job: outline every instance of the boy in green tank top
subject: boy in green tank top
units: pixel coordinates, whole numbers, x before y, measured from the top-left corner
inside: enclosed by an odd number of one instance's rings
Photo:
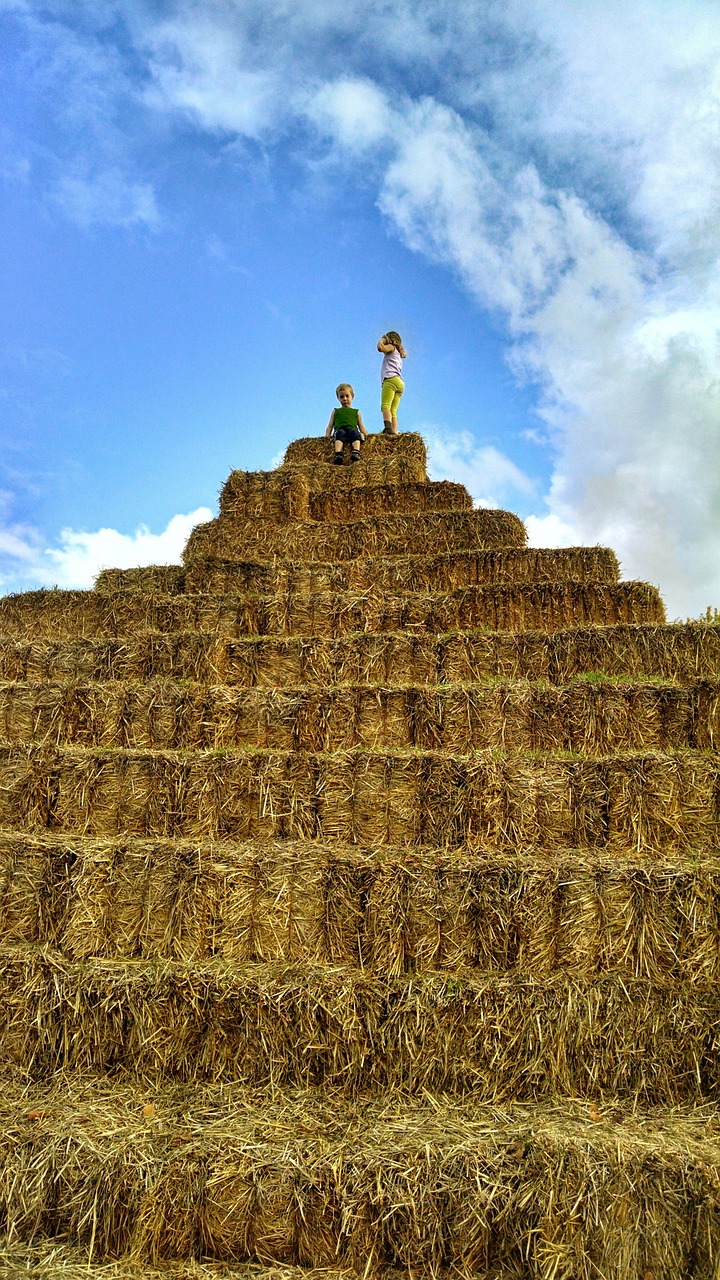
[[[335,451],[333,462],[337,465],[343,465],[343,445],[348,441],[351,445],[351,463],[360,461],[360,441],[367,439],[368,434],[365,428],[360,411],[351,407],[354,396],[354,391],[351,385],[342,383],[335,390],[341,407],[332,410],[325,434],[326,438],[335,437]]]

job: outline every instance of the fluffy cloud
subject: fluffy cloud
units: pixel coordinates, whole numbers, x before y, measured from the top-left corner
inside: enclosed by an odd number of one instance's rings
[[[532,496],[534,492],[533,482],[509,459],[493,446],[480,446],[469,431],[449,431],[434,424],[420,423],[417,428],[424,436],[428,449],[428,471],[432,478],[438,480],[447,479],[463,483],[472,496],[477,506],[494,508],[512,505],[519,495]]]
[[[59,547],[45,549],[43,558],[52,568],[49,574],[55,584],[65,587],[90,587],[100,570],[106,568],[128,568],[152,564],[170,564],[179,562],[191,530],[198,523],[212,519],[213,513],[207,508],[200,508],[190,513],[174,515],[160,534],[154,534],[142,525],[130,536],[110,528],[89,532],[66,529],[61,532]]]
[[[74,588],[90,588],[101,569],[108,568],[128,568],[153,564],[179,563],[192,527],[213,517],[213,513],[204,506],[192,512],[173,516],[161,533],[155,534],[142,525],[131,536],[110,528],[87,532],[66,528],[60,534],[59,545],[43,547],[36,531],[15,525],[0,529],[0,562],[3,566],[0,583],[5,590],[22,590],[38,586]]]

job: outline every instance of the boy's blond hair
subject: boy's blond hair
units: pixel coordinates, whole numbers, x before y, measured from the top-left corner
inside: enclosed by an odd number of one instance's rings
[[[350,392],[354,399],[354,389],[351,384],[347,383],[340,383],[336,388],[336,398],[339,398],[341,392],[346,390]]]

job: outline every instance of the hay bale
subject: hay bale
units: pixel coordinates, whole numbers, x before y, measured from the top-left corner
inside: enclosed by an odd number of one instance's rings
[[[697,848],[717,838],[717,765],[713,758],[696,751],[618,754],[594,759],[569,755],[522,756],[482,750],[455,757],[441,751],[383,750],[319,753],[259,749],[185,752],[35,747],[0,747],[0,824],[109,835],[122,831],[138,835],[248,839],[340,838],[352,843],[418,844],[449,848],[488,846],[507,851],[525,843],[540,848],[563,846],[637,852]]]
[[[615,554],[605,548],[578,548],[543,550],[523,547],[489,551],[454,551],[431,555],[372,556],[337,562],[237,561],[209,557],[194,562],[185,572],[185,589],[190,593],[204,591],[216,594],[250,591],[266,594],[286,589],[293,594],[308,594],[318,591],[362,591],[369,590],[447,592],[470,586],[566,581],[616,583],[620,575]]]
[[[5,1015],[0,1040],[4,1059],[33,1078],[54,1071],[126,1072],[143,1081],[182,1080],[192,1083],[221,1079],[265,1088],[336,1087],[353,1096],[387,1088],[420,1095],[424,1092],[476,1093],[486,1101],[535,1100],[560,1096],[633,1099],[646,1106],[717,1100],[720,1088],[715,1036],[707,1030],[719,1025],[719,985],[650,980],[609,973],[589,981],[559,972],[541,978],[456,972],[389,976],[327,966],[186,961],[92,960],[78,962],[30,947],[0,947],[0,987]]]
[[[173,1260],[192,1240],[205,1258],[259,1261],[270,1267],[273,1280],[297,1280],[285,1267],[337,1265],[354,1273],[442,1276],[449,1265],[462,1280],[485,1274],[558,1274],[558,1259],[576,1280],[619,1279],[651,1269],[657,1276],[710,1275],[719,1244],[718,1129],[708,1110],[663,1110],[641,1117],[616,1102],[594,1106],[575,1100],[502,1106],[427,1097],[418,1103],[388,1096],[354,1102],[336,1093],[245,1093],[220,1085],[197,1090],[190,1102],[186,1089],[75,1079],[70,1088],[33,1084],[29,1090],[10,1084],[2,1099],[1,1199],[14,1249],[33,1238],[31,1258],[48,1249],[75,1248],[98,1263],[120,1257],[124,1266],[173,1275]]]
[[[360,547],[366,555],[404,554],[410,544],[416,553],[437,554],[443,551],[525,546],[526,531],[518,516],[493,509],[449,512],[423,512],[418,515],[390,514],[383,517],[371,517],[346,524],[322,524],[310,521],[274,525],[263,521],[225,517],[194,527],[183,554],[186,571],[197,561],[212,556],[222,559],[271,558],[313,561],[350,560],[356,558]]]
[[[366,463],[377,459],[397,459],[402,458],[419,462],[425,467],[426,459],[426,451],[423,437],[416,433],[405,432],[391,438],[382,433],[371,434],[364,447]],[[323,437],[305,437],[292,441],[287,447],[281,469],[306,464],[314,467],[321,462],[331,462],[334,449],[333,443]],[[424,473],[419,479],[426,478]]]
[[[184,572],[180,565],[165,565],[161,566],[146,566],[128,569],[110,569],[102,570],[95,579],[94,588],[97,592],[112,594],[118,591],[128,590],[135,591],[146,591],[169,595],[181,594],[185,589]]]

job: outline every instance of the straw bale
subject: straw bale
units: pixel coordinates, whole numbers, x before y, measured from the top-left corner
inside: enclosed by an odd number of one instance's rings
[[[393,455],[380,453],[373,445],[362,452],[362,467],[331,468],[334,448],[322,440],[322,449],[317,461],[285,465],[273,472],[232,471],[220,494],[220,512],[222,516],[258,517],[271,520],[308,519],[311,500],[319,494],[330,492],[361,495],[367,487],[399,486],[428,484],[423,458],[402,453]]]
[[[707,1030],[718,1025],[720,998],[718,984],[663,982],[610,974],[588,981],[558,973],[540,979],[455,972],[405,976],[371,976],[354,969],[245,963],[96,960],[77,963],[36,947],[0,947],[0,989],[5,1017],[0,1042],[5,1059],[33,1075],[59,1070],[126,1071],[144,1080],[179,1079],[191,1082],[221,1078],[261,1087],[331,1086],[349,1090],[476,1091],[487,1100],[532,1100],[547,1096],[634,1097],[648,1106],[719,1097],[716,1037]]]
[[[682,1275],[713,1276],[719,1243],[718,1126],[712,1110],[662,1110],[650,1116],[635,1115],[615,1102],[600,1109],[575,1100],[502,1107],[428,1097],[421,1103],[383,1098],[354,1103],[335,1093],[241,1094],[228,1086],[199,1090],[190,1104],[183,1088],[144,1091],[129,1082],[113,1087],[76,1077],[63,1088],[8,1089],[2,1101],[2,1199],[13,1186],[8,1223],[16,1251],[33,1234],[32,1260],[47,1250],[81,1250],[95,1262],[121,1257],[107,1276],[168,1276],[206,1280],[200,1263],[174,1263],[182,1236],[194,1239],[205,1261],[264,1259],[273,1280],[302,1280],[293,1267],[331,1264],[361,1275],[492,1277],[508,1274],[618,1280],[648,1271],[665,1280]],[[177,1240],[173,1234],[173,1199],[180,1206]],[[51,1270],[47,1280],[76,1279]],[[239,1271],[263,1280],[265,1271]]]
[[[96,681],[129,680],[141,681],[157,678],[218,682],[223,677],[226,643],[214,635],[187,632],[162,635],[145,633],[105,639],[79,638],[60,640],[40,640],[34,643],[0,638],[0,680],[44,681],[68,679]]]
[[[377,591],[296,593],[286,588],[267,596],[241,592],[231,596],[189,595],[177,597],[153,597],[140,592],[88,598],[63,624],[100,636],[147,628],[160,631],[213,630],[231,637],[253,634],[351,635],[369,631],[382,633],[413,629],[443,633],[485,627],[495,630],[529,630],[586,621],[591,614],[599,625],[607,616],[620,616],[636,620],[658,620],[662,615],[662,604],[655,590],[642,583],[596,584],[589,583],[521,584],[513,585],[466,587],[446,595],[408,591],[401,595]],[[112,609],[97,608],[95,601],[112,602]]]
[[[325,590],[330,591],[376,590],[453,591],[463,587],[507,583],[564,581],[616,583],[620,577],[617,560],[613,552],[603,548],[574,548],[546,550],[523,547],[497,550],[449,551],[438,555],[362,556],[354,560],[337,562],[247,561],[224,560],[211,557],[195,561],[185,572],[185,589],[189,592],[207,591],[218,594],[246,591],[268,593],[286,588],[296,594]]]
[[[366,464],[375,459],[397,459],[402,458],[419,461],[425,468],[426,458],[425,442],[419,433],[404,432],[397,436],[390,437],[382,433],[371,434],[364,447],[364,455]],[[331,462],[334,449],[333,443],[323,437],[306,437],[294,440],[288,446],[283,460],[282,469],[299,465],[314,465],[322,461]],[[425,479],[424,475],[418,478]]]
[[[360,555],[400,555],[411,545],[416,554],[438,554],[444,551],[525,546],[526,529],[517,516],[501,510],[477,510],[374,516],[342,525],[303,521],[272,525],[263,521],[225,517],[194,527],[184,551],[184,565],[187,570],[197,561],[211,556],[223,559],[273,558],[307,561],[351,560]]]
[[[181,594],[185,589],[185,576],[181,565],[155,565],[126,569],[104,569],[95,578],[94,589],[99,593],[113,594],[118,591],[126,590],[151,592],[168,595]]]
[[[637,852],[700,848],[718,838],[717,761],[696,751],[615,754],[592,759],[565,755],[522,755],[480,750],[457,756],[440,751],[354,749],[350,752],[316,753],[258,749],[181,752],[117,749],[2,747],[0,751],[0,824],[102,835],[118,834],[297,839],[330,837],[370,845],[380,839],[401,846],[419,844],[450,848],[485,845],[504,851],[527,844],[545,849],[563,845]]]
[[[464,485],[447,481],[433,482],[425,481],[421,483],[370,485],[345,489],[334,486],[310,497],[308,517],[316,521],[345,523],[371,516],[385,516],[388,512],[414,514],[419,512],[473,510],[473,500]]]
[[[632,976],[708,983],[720,980],[720,933],[717,914],[720,874],[717,858],[692,852],[652,859],[569,849],[525,850],[521,856],[488,849],[450,851],[343,844],[339,841],[255,840],[245,843],[142,838],[10,833],[0,837],[0,929],[6,941],[52,943],[71,957],[138,957],[189,960],[219,956],[234,961],[308,961],[356,966],[382,974],[459,968],[537,976],[563,969],[588,978],[604,972],[622,972]]]

